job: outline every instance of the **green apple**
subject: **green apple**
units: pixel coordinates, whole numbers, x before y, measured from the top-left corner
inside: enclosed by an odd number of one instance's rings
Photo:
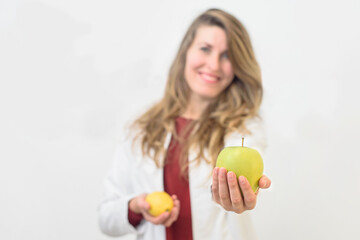
[[[216,163],[216,167],[222,167],[226,169],[235,173],[237,177],[242,176],[246,177],[250,184],[254,192],[256,192],[259,186],[258,183],[263,174],[263,161],[261,156],[257,150],[250,148],[242,146],[233,146],[229,147],[225,147],[218,155]]]

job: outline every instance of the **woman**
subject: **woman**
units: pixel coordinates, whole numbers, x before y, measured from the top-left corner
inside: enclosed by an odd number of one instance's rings
[[[234,173],[215,167],[215,162],[218,154],[223,147],[233,145],[240,145],[242,136],[245,136],[246,145],[261,151],[265,147],[258,112],[262,98],[262,87],[260,69],[254,55],[248,34],[240,22],[230,14],[218,9],[210,9],[196,18],[187,31],[169,72],[167,84],[163,99],[135,121],[133,125],[133,136],[119,145],[115,156],[114,163],[105,182],[105,196],[99,207],[99,217],[101,230],[108,235],[117,236],[136,232],[138,239],[251,239],[255,236],[247,210],[253,209],[256,204],[256,196],[244,176],[237,179]],[[155,191],[165,191],[173,195],[174,209],[155,218],[148,213],[149,206],[145,200],[145,195]],[[264,175],[259,182],[260,188],[268,188],[272,182]],[[240,187],[243,193],[243,198],[240,192]]]

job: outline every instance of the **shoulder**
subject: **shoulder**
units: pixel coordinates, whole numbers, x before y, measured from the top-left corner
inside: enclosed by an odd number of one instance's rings
[[[255,117],[250,119],[246,120],[245,125],[248,131],[246,132],[242,132],[236,131],[232,132],[226,136],[225,141],[225,147],[232,146],[241,146],[242,144],[242,139],[244,136],[244,146],[245,146],[256,149],[257,150],[262,154],[263,154],[265,150],[267,145],[265,129],[263,120],[259,117]]]
[[[127,132],[129,133],[123,135],[119,138],[117,140],[114,147],[115,152],[115,156],[114,156],[116,160],[129,158],[135,156],[141,151],[141,147],[139,143],[140,141],[136,139],[136,134],[133,132]]]

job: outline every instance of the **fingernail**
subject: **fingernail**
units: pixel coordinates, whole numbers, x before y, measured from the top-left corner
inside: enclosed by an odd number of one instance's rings
[[[234,174],[232,172],[228,172],[228,174],[227,175],[230,180],[233,180],[234,178]]]
[[[265,180],[263,184],[263,187],[266,187],[267,185],[267,181]]]
[[[245,183],[245,177],[244,176],[240,176],[239,179],[240,179],[240,183],[243,184]]]

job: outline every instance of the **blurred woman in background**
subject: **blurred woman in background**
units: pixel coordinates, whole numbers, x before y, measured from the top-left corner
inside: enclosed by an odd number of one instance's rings
[[[260,69],[255,57],[248,33],[242,24],[235,17],[224,11],[211,8],[195,19],[186,33],[170,69],[164,95],[161,101],[154,105],[134,122],[131,136],[118,145],[112,166],[105,181],[105,195],[99,207],[99,219],[102,232],[112,236],[118,236],[130,233],[136,233],[138,239],[215,239],[255,239],[255,233],[247,211],[252,209],[256,206],[257,193],[253,192],[247,179],[242,177],[237,178],[235,174],[215,167],[216,158],[222,148],[229,146],[241,146],[241,138],[245,137],[246,145],[257,150],[261,153],[265,147],[265,143],[261,121],[258,113],[263,93]],[[174,206],[171,212],[166,212],[157,217],[151,216],[148,211],[150,206],[145,200],[146,195],[155,191],[164,191],[172,195]],[[264,175],[259,182],[259,188],[269,188],[272,181]]]

